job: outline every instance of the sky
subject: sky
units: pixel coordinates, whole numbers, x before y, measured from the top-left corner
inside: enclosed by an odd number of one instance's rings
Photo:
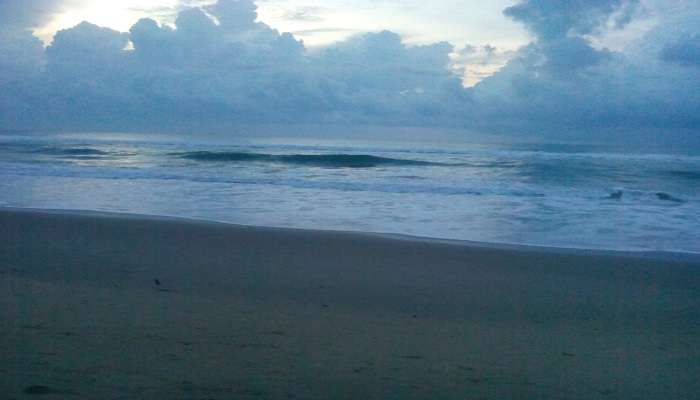
[[[278,30],[292,33],[310,47],[323,46],[361,32],[389,30],[399,33],[407,42],[425,44],[444,40],[462,46],[468,42],[488,44],[514,49],[528,43],[528,34],[522,27],[502,15],[501,11],[515,2],[508,0],[495,0],[488,2],[472,0],[446,0],[428,4],[424,1],[414,0],[356,0],[352,1],[328,0],[265,0],[257,2],[259,19]],[[183,3],[176,0],[150,0],[145,1],[129,0],[117,2],[97,1],[78,2],[63,8],[46,23],[37,28],[40,37],[48,43],[57,30],[72,27],[85,20],[98,25],[125,31],[141,18],[150,17],[164,23],[174,23],[176,12],[184,6],[212,3],[205,1]]]
[[[127,0],[119,2],[88,0],[0,0],[0,129],[9,130],[191,131],[199,130],[223,131],[244,124],[314,124],[342,126],[426,127],[452,129],[472,133],[574,140],[645,140],[700,143],[700,0],[497,0],[493,1],[337,0]]]

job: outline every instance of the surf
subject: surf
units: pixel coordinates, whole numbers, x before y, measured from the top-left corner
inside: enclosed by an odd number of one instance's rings
[[[185,159],[203,162],[261,162],[335,168],[369,168],[383,166],[443,166],[448,164],[419,160],[391,158],[364,154],[285,154],[281,155],[261,153],[196,151],[170,154]]]

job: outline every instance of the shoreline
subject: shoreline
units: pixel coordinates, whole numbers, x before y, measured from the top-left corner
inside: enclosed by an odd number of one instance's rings
[[[691,398],[700,391],[700,292],[700,262],[681,257],[664,258],[631,254],[496,248],[353,233],[252,227],[168,218],[86,213],[44,212],[0,209],[0,393],[19,400],[44,392],[48,398],[106,399],[359,399],[586,399],[634,398],[647,399]]]
[[[500,242],[485,242],[461,239],[456,239],[424,236],[386,232],[359,231],[345,230],[301,228],[242,224],[230,222],[197,218],[183,217],[165,215],[74,209],[44,209],[40,208],[0,206],[0,212],[22,212],[55,215],[79,216],[118,219],[164,221],[197,224],[209,224],[239,228],[282,231],[366,236],[392,240],[398,240],[451,245],[485,249],[568,254],[573,255],[590,255],[652,258],[662,260],[676,260],[692,262],[700,262],[700,252],[677,250],[619,249],[588,248],[582,247],[566,247],[543,245]]]

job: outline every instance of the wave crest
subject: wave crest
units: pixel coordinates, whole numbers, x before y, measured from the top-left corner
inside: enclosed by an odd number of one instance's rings
[[[170,154],[186,159],[205,162],[268,162],[312,166],[338,168],[368,168],[382,166],[437,166],[446,164],[418,160],[389,158],[362,154],[297,154],[279,155],[259,153],[199,151],[195,152],[175,153]]]

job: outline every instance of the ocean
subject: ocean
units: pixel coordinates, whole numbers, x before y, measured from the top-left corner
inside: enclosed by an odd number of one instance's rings
[[[250,225],[373,232],[471,241],[589,249],[671,251],[700,253],[700,154],[631,152],[598,146],[550,144],[457,144],[393,143],[369,144],[328,140],[249,140],[244,143],[183,139],[159,136],[147,140],[139,135],[77,134],[69,135],[0,135],[0,207],[89,210],[182,217]]]

